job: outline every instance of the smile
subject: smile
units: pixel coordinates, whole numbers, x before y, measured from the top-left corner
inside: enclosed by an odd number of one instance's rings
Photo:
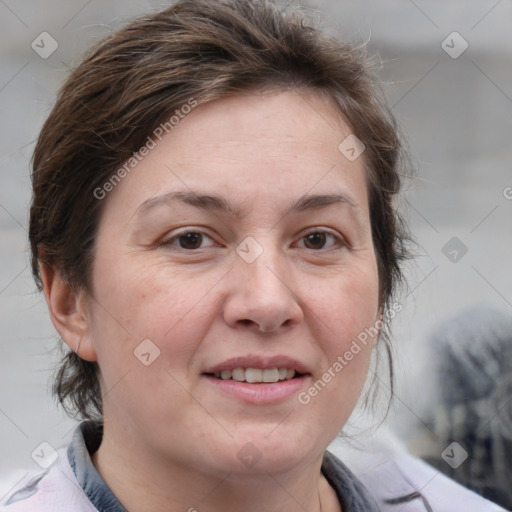
[[[255,383],[274,383],[295,378],[301,375],[293,369],[287,368],[268,368],[264,369],[256,368],[241,368],[227,369],[220,372],[216,372],[212,375],[217,379],[226,380],[232,380],[240,382]]]

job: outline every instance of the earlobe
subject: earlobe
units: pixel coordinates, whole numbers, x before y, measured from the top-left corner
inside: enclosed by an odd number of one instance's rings
[[[67,345],[83,359],[90,361],[97,361],[97,357],[91,334],[90,314],[85,290],[78,290],[66,281],[59,271],[45,264],[41,264],[41,272],[44,288],[44,292],[51,320],[53,324]]]

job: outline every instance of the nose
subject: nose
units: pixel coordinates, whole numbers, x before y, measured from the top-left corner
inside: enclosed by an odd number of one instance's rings
[[[237,255],[235,261],[233,270],[230,274],[229,287],[223,313],[225,322],[232,328],[241,328],[250,329],[261,332],[277,332],[282,329],[298,324],[303,320],[303,310],[300,304],[300,300],[296,293],[296,284],[293,280],[290,265],[286,260],[285,256],[267,246],[256,260],[249,263]]]

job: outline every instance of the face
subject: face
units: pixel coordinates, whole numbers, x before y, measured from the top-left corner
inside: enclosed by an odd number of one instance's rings
[[[88,308],[89,332],[87,343],[92,345],[102,374],[105,420],[133,452],[213,472],[275,472],[317,460],[345,423],[358,399],[367,374],[372,344],[362,345],[349,361],[344,356],[359,334],[375,324],[379,312],[377,267],[370,226],[366,180],[362,157],[350,162],[337,148],[351,130],[334,112],[333,106],[317,93],[282,93],[249,95],[214,101],[195,108],[109,193],[99,227]]]

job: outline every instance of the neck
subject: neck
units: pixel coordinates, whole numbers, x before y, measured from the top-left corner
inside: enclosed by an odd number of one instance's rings
[[[128,511],[149,512],[180,510],[191,512],[226,512],[243,510],[247,512],[265,511],[294,512],[298,509],[320,512],[340,511],[340,506],[335,493],[321,473],[322,456],[310,463],[296,465],[288,471],[277,473],[264,472],[252,474],[242,474],[226,471],[222,474],[211,472],[149,454],[137,446],[131,445],[117,435],[114,439],[105,423],[102,444],[91,458],[98,472],[121,503]]]

